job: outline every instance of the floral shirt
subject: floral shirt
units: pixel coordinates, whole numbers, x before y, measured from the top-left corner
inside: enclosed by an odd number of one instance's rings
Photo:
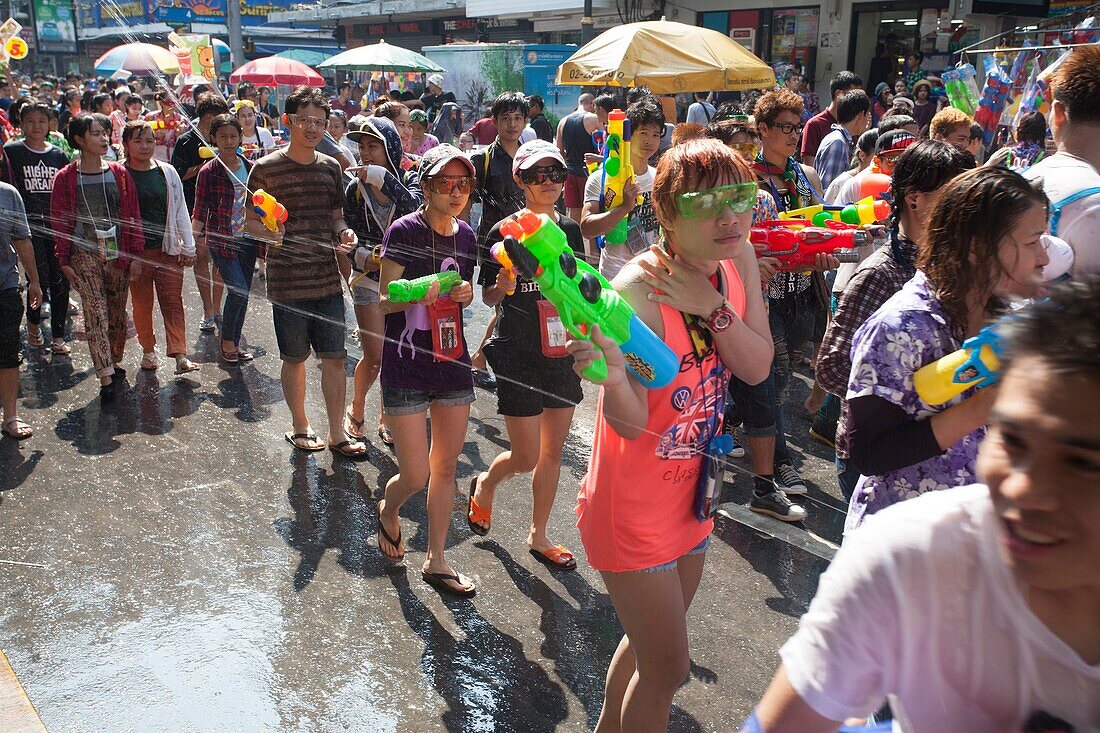
[[[932,406],[923,402],[915,392],[913,376],[918,369],[958,349],[960,345],[938,301],[931,291],[926,276],[920,271],[859,328],[853,340],[851,373],[846,400],[867,396],[880,397],[902,408],[912,420],[925,419],[969,398],[975,390],[968,390],[944,405]],[[942,490],[977,482],[976,459],[979,446],[985,435],[984,427],[971,432],[942,453],[919,463],[879,475],[861,476],[850,502],[845,527],[846,534],[858,527],[865,517],[891,505],[931,491]]]

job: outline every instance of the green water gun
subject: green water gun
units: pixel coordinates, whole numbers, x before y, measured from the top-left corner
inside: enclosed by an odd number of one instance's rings
[[[628,370],[649,389],[656,389],[668,385],[679,371],[679,359],[636,314],[630,304],[622,298],[598,272],[585,262],[577,260],[568,244],[564,231],[544,214],[527,213],[501,226],[505,251],[520,274],[538,284],[541,292],[557,308],[562,324],[574,339],[591,340],[591,326],[598,325],[603,334],[618,344],[623,353]],[[593,381],[602,382],[607,376],[606,360],[602,356],[584,369],[584,376]]]
[[[426,296],[430,287],[433,282],[439,282],[439,294],[442,295],[447,293],[462,281],[460,273],[454,270],[449,270],[442,272],[423,276],[412,280],[400,279],[389,282],[388,287],[389,299],[394,302],[409,303],[421,300]]]

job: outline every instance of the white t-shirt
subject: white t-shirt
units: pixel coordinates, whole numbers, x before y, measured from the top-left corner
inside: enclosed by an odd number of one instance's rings
[[[657,242],[659,228],[651,198],[651,193],[655,171],[654,166],[648,166],[644,173],[636,173],[635,181],[642,193],[643,203],[635,207],[627,217],[627,240],[625,244],[615,245],[606,242],[600,253],[599,272],[608,280],[613,279],[627,262],[635,256]],[[584,202],[600,201],[602,177],[602,167],[589,176],[585,189]]]
[[[835,721],[874,713],[889,693],[897,728],[906,733],[1019,733],[1032,715],[1040,710],[1072,724],[1078,733],[1100,732],[1100,665],[1090,666],[1032,613],[1000,554],[1001,528],[985,485],[971,485],[918,497],[870,516],[859,530],[847,536],[794,636],[779,651],[794,689],[818,714]]]
[[[1074,265],[1070,272],[1074,279],[1083,279],[1089,276],[1100,276],[1100,239],[1096,236],[1100,229],[1100,192],[1081,199],[1063,207],[1056,235],[1070,244],[1074,251]],[[1024,172],[1026,178],[1033,181],[1041,179],[1043,189],[1052,204],[1087,188],[1100,187],[1100,175],[1088,162],[1062,151],[1041,161]]]

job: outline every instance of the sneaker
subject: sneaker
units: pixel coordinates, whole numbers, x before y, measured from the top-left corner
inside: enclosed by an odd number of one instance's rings
[[[809,429],[809,434],[811,438],[827,446],[832,450],[836,449],[835,443],[836,425],[827,423],[815,422]]]
[[[749,505],[751,511],[769,516],[785,522],[796,522],[804,520],[808,516],[805,508],[792,502],[780,491],[772,491],[761,496],[753,493]]]
[[[735,439],[733,439],[732,446],[726,457],[735,458],[743,458],[746,454],[745,448]]]
[[[217,324],[216,317],[210,317],[208,318],[203,318],[200,322],[199,330],[203,333],[213,333],[217,328]]]
[[[808,489],[804,481],[791,464],[786,463],[775,466],[774,482],[776,489],[788,495],[803,495],[807,493]]]

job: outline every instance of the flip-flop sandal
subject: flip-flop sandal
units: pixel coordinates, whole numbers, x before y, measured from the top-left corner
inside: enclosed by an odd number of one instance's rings
[[[28,331],[27,337],[28,345],[33,348],[42,348],[45,344],[45,339],[44,335],[40,330],[37,336],[33,335]]]
[[[572,571],[576,569],[577,565],[575,558],[563,545],[558,545],[545,551],[540,551],[533,548],[529,548],[530,554],[542,563],[553,569]]]
[[[378,437],[386,446],[394,446],[394,440],[391,433],[387,427],[380,426],[377,431]]]
[[[430,573],[426,571],[422,571],[422,576],[423,580],[438,591],[458,597],[463,598],[470,598],[476,596],[476,588],[472,585],[465,590],[457,588],[449,584],[447,581],[453,581],[462,584],[463,582],[459,576],[445,573]]]
[[[475,475],[471,482],[466,517],[469,528],[475,534],[479,536],[486,536],[491,529],[491,522],[492,508],[486,511],[479,506],[474,499],[479,475]]]
[[[323,451],[327,446],[323,443],[317,446],[309,446],[303,445],[298,442],[306,440],[313,441],[318,441],[317,435],[310,433],[306,433],[292,434],[288,432],[284,434],[284,439],[295,448],[307,452],[316,452]]]
[[[0,434],[17,441],[25,440],[33,436],[33,428],[28,424],[19,418],[12,418],[5,422],[0,430]],[[9,425],[14,425],[15,430],[9,430]],[[22,432],[24,428],[27,432]]]
[[[147,358],[143,357],[140,364],[140,369],[143,371],[158,371],[160,364],[158,359],[155,355],[151,358]]]
[[[390,536],[384,527],[381,518],[381,502],[378,502],[378,514],[376,539],[378,543],[379,552],[387,562],[394,564],[398,564],[404,561],[405,553],[401,551],[400,546],[402,539],[402,535],[400,527],[400,519],[398,522],[398,530],[396,539]],[[384,540],[400,554],[396,556],[387,555],[382,549],[380,540]]]
[[[69,347],[67,343],[62,342],[60,343],[53,343],[51,346],[52,353],[59,355],[69,355],[71,352],[71,347]]]
[[[356,420],[352,415],[349,409],[345,413],[345,421],[344,431],[347,436],[360,441],[364,439],[363,429],[365,420]],[[349,424],[357,431],[357,433],[347,429]]]
[[[328,445],[330,451],[343,457],[354,460],[362,460],[368,458],[368,453],[366,449],[359,451],[348,450],[348,446],[364,445],[359,440],[345,440],[338,443]]]
[[[175,370],[175,375],[183,374],[199,370],[200,369],[200,365],[187,359],[184,363],[177,362]]]
[[[239,362],[245,363],[250,362],[254,360],[254,353],[247,351],[238,349],[238,351],[236,352]]]
[[[222,349],[221,354],[221,358],[226,364],[233,365],[239,364],[240,360],[240,356],[239,352],[228,352]]]

